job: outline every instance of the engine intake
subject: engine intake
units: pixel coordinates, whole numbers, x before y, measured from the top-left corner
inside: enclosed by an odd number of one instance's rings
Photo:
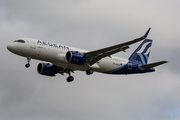
[[[37,70],[39,74],[49,76],[55,76],[56,73],[57,75],[57,71],[56,66],[52,65],[54,64],[46,63],[39,63],[37,67]]]
[[[86,56],[84,54],[80,53],[77,51],[68,51],[66,54],[66,61],[73,64],[84,65],[84,64],[86,61]]]

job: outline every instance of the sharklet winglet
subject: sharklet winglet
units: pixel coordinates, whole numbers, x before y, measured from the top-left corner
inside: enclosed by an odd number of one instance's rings
[[[148,35],[151,29],[152,28],[149,28],[143,37],[146,38]]]

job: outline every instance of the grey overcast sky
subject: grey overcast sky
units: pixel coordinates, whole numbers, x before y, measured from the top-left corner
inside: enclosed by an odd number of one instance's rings
[[[0,0],[0,52],[1,56],[0,83],[0,119],[3,120],[180,120],[180,54],[180,29],[180,13],[180,1],[176,0],[84,0]],[[10,43],[19,38],[33,38],[40,39],[84,49],[90,50],[94,50],[121,43],[139,37],[144,34],[149,27],[152,28],[149,34],[148,38],[153,39],[153,44],[150,56],[149,63],[167,59],[169,63],[156,68],[156,72],[147,74],[129,75],[117,75],[117,76],[95,73],[89,77],[83,72],[74,72],[75,81],[70,84],[66,82],[66,76],[58,75],[54,78],[43,76],[38,74],[36,69],[38,64],[43,61],[32,60],[30,68],[26,69],[24,65],[27,63],[26,58],[15,55],[9,52],[5,47]],[[121,52],[115,55],[127,59],[130,55],[140,43],[137,43],[130,46],[126,53]]]

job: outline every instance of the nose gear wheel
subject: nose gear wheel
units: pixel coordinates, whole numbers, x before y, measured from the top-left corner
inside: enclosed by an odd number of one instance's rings
[[[26,68],[30,67],[30,65],[31,57],[27,57],[27,62],[28,62],[25,66]]]

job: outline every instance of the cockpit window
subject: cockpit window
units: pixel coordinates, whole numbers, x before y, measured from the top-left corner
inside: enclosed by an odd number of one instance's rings
[[[26,43],[25,42],[24,40],[16,40],[14,42]]]

